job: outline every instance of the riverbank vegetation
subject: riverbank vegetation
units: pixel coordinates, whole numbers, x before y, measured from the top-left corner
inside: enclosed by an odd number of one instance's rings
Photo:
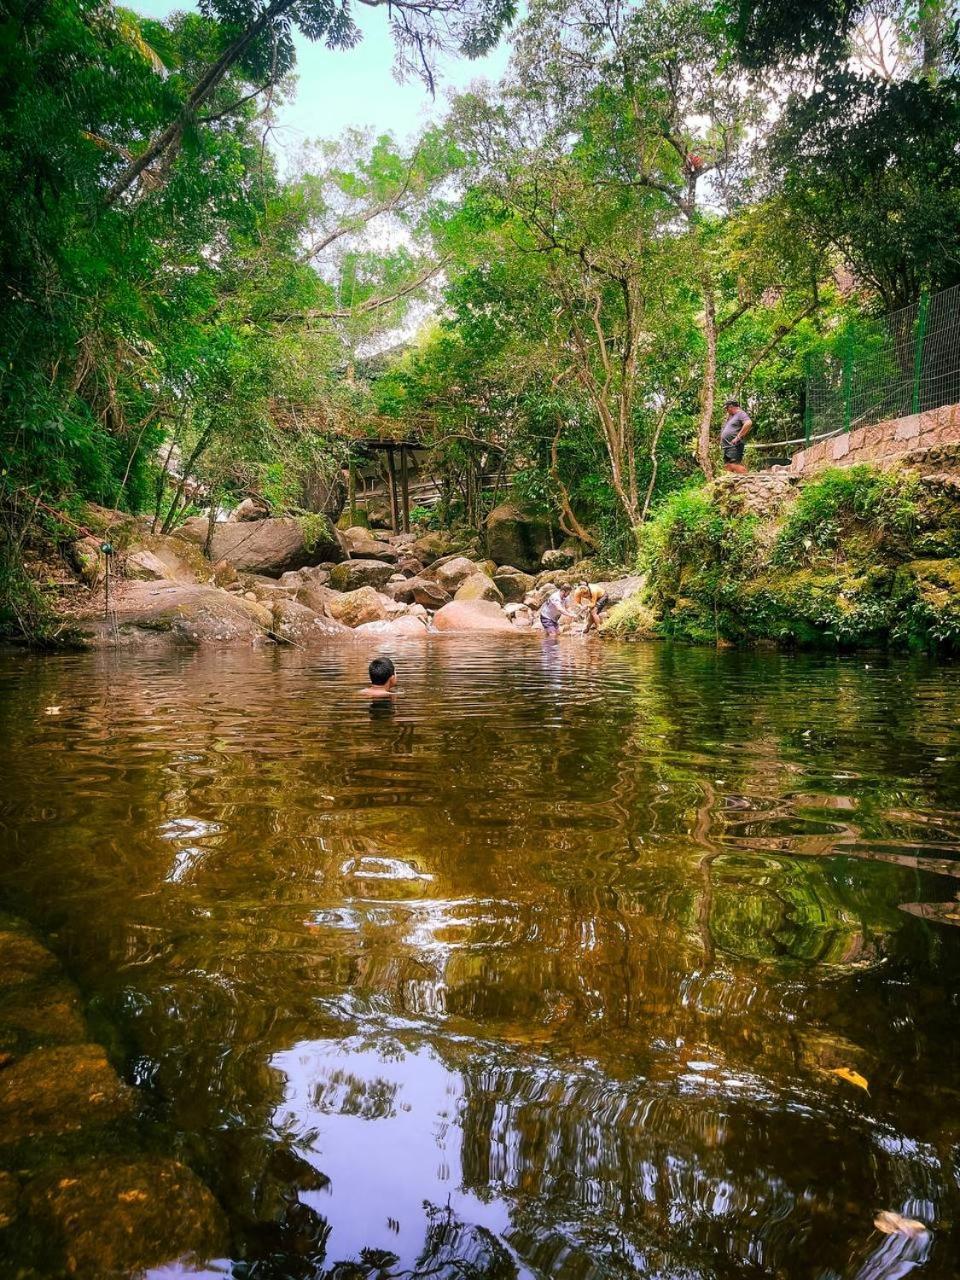
[[[646,556],[670,635],[801,639],[822,625],[799,575],[826,572],[792,550],[790,593],[752,594],[755,624],[735,624],[727,596],[751,560],[755,529],[699,488],[717,469],[713,448],[719,402],[730,393],[746,398],[766,446],[802,434],[805,362],[841,351],[852,332],[868,336],[881,313],[960,280],[960,89],[956,11],[946,0],[878,6],[769,5],[763,0],[653,0],[633,8],[595,0],[535,0],[519,22],[512,0],[400,0],[388,8],[400,69],[433,87],[438,55],[480,55],[513,28],[511,61],[502,82],[456,95],[443,119],[414,140],[353,134],[315,141],[281,163],[271,141],[281,105],[295,90],[294,34],[347,51],[359,36],[348,10],[323,3],[219,4],[157,22],[100,0],[12,1],[0,21],[0,155],[6,198],[0,214],[0,611],[5,629],[43,637],[50,559],[75,536],[89,502],[137,514],[167,533],[188,515],[256,493],[276,513],[335,514],[350,454],[365,437],[415,439],[425,445],[441,498],[418,515],[435,527],[482,525],[489,506],[508,495],[576,541],[595,562],[629,564]],[[717,551],[698,568],[702,589],[671,597],[676,539]],[[826,628],[854,641],[879,633],[856,609],[856,621],[831,615]],[[864,541],[841,552],[861,576],[881,567]],[[709,601],[705,616],[683,622],[679,598]],[[950,629],[943,619],[915,624],[918,636]]]

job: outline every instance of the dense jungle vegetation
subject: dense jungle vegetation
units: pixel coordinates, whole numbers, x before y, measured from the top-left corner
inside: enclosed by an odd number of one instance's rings
[[[270,140],[279,104],[296,91],[294,35],[347,52],[359,37],[349,5],[323,0],[212,0],[160,23],[101,0],[5,0],[0,9],[0,274],[0,421],[3,608],[23,625],[40,606],[22,563],[30,544],[59,537],[85,501],[153,515],[169,529],[197,497],[216,504],[255,491],[280,508],[309,509],[318,478],[335,481],[355,439],[370,435],[423,439],[448,484],[434,524],[483,516],[476,478],[496,467],[522,501],[551,515],[597,557],[632,561],[656,507],[711,475],[718,407],[728,393],[744,396],[765,442],[794,438],[802,427],[805,361],[868,329],[876,316],[960,280],[960,70],[957,7],[948,0],[809,0],[787,5],[768,0],[535,0],[523,11],[507,0],[365,0],[391,27],[399,69],[433,89],[438,56],[476,57],[507,37],[513,45],[506,77],[454,97],[443,122],[412,141],[354,133],[310,144],[292,165],[280,166]]]

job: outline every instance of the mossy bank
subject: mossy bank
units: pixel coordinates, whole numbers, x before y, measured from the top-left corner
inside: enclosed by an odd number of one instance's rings
[[[954,474],[880,470],[864,465],[826,472],[802,485],[783,472],[759,473],[746,477],[724,476],[710,484],[677,492],[662,504],[645,531],[640,559],[648,579],[643,595],[623,602],[610,613],[603,630],[616,638],[655,636],[702,644],[770,644],[838,649],[874,647],[953,654],[960,652],[960,481]]]

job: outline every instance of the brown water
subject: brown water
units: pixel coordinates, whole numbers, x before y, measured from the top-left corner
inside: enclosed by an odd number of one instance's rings
[[[202,1274],[257,1278],[379,1275],[698,1278],[955,1276],[959,1272],[960,1023],[960,874],[960,670],[874,659],[836,659],[451,637],[394,646],[404,692],[394,703],[370,705],[356,694],[370,652],[348,646],[328,651],[0,658],[0,774],[3,780],[0,900],[42,929],[81,988],[92,1024],[147,1103],[140,1140],[189,1162],[214,1190],[231,1219],[231,1253]],[[295,1150],[330,1182],[300,1193],[275,1172],[279,1150]],[[919,1240],[876,1232],[872,1220],[884,1208],[932,1225]],[[858,1073],[869,1090],[835,1075],[836,1067]]]

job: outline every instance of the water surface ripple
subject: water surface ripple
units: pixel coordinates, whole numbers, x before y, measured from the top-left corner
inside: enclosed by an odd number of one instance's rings
[[[144,1091],[150,1143],[189,1162],[211,1185],[231,1220],[231,1254],[202,1273],[249,1279],[420,1275],[472,1277],[879,1280],[957,1276],[960,1166],[960,670],[903,662],[438,637],[394,646],[403,692],[391,705],[358,698],[369,653],[358,645],[303,652],[0,656],[0,898],[48,935],[127,1077]],[[312,1191],[274,1185],[277,1149],[293,1150],[324,1176]],[[885,1208],[931,1225],[919,1241],[877,1233],[873,1218]],[[839,1067],[864,1077],[866,1090],[835,1074]]]

